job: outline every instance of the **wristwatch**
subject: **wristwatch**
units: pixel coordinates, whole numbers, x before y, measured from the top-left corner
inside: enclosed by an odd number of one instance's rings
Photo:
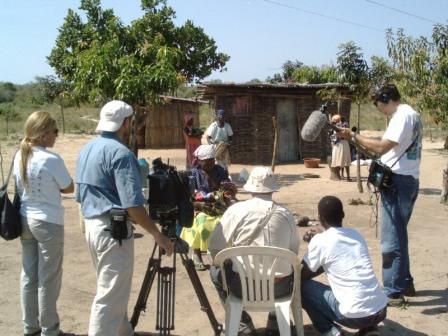
[[[351,142],[356,143],[356,132],[351,132]]]

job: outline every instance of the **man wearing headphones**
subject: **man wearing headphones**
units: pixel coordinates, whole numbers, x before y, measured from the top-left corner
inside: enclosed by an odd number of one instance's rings
[[[415,296],[415,290],[410,270],[410,265],[407,228],[418,193],[419,185],[419,177],[422,143],[422,126],[420,116],[412,107],[401,102],[401,96],[395,84],[388,84],[382,86],[374,91],[371,96],[372,101],[379,111],[392,118],[381,140],[363,136],[348,129],[342,129],[338,136],[352,141],[381,156],[381,162],[391,168],[393,174],[391,187],[381,190],[381,227],[382,271],[384,290],[389,299],[389,306],[400,306],[404,301],[404,296]]]

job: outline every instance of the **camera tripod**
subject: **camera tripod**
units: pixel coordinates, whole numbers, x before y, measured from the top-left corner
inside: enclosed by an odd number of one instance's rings
[[[174,330],[175,302],[175,285],[176,263],[176,255],[179,254],[201,305],[201,309],[206,313],[216,336],[220,335],[222,331],[222,325],[218,323],[209,302],[194,266],[193,262],[188,256],[189,245],[175,234],[175,222],[168,225],[161,221],[162,227],[162,233],[172,240],[174,244],[173,262],[171,267],[161,267],[163,253],[156,243],[154,246],[147,268],[130,323],[134,329],[137,325],[141,312],[146,310],[148,298],[155,278],[157,273],[157,300],[156,323],[156,328],[161,336],[170,335],[171,330]],[[156,250],[158,255],[156,258]]]

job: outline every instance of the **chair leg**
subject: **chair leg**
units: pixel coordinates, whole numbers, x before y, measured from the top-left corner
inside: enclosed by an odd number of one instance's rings
[[[241,301],[234,300],[230,297],[228,297],[225,304],[225,308],[226,312],[225,317],[225,336],[237,336],[239,328],[242,312],[243,307],[242,306]]]
[[[279,328],[280,336],[289,336],[291,335],[290,326],[290,302],[284,302],[282,303],[276,304],[275,310],[277,319],[277,321]]]
[[[295,325],[296,331],[296,336],[304,336],[303,322],[302,309],[301,303],[300,290],[298,294],[297,292],[294,299],[291,303],[291,307]]]

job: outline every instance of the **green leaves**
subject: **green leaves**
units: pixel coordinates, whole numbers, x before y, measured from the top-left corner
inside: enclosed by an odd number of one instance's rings
[[[141,0],[142,17],[125,26],[111,9],[103,9],[99,0],[82,0],[79,9],[85,12],[86,22],[82,21],[81,16],[73,10],[69,10],[48,59],[49,64],[54,68],[58,76],[73,85],[73,96],[79,101],[92,101],[100,103],[116,97],[132,104],[143,104],[149,101],[155,101],[159,94],[173,91],[181,83],[202,80],[214,70],[223,69],[229,57],[217,51],[215,41],[205,34],[202,28],[194,26],[190,20],[180,27],[174,26],[175,11],[162,0]]]

